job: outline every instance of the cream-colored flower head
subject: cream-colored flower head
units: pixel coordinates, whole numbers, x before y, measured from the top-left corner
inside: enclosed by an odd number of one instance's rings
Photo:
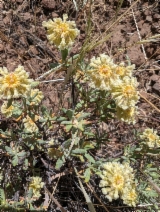
[[[118,65],[117,66],[115,70],[116,74],[120,77],[122,78],[126,76],[130,76],[131,78],[133,70],[135,69],[135,65],[134,64],[129,66],[125,66],[125,64],[126,63],[122,62]]]
[[[1,113],[7,117],[5,118],[7,118],[11,117],[14,109],[14,106],[12,105],[11,104],[8,108],[8,102],[6,101],[2,104],[1,109]]]
[[[16,68],[14,72],[8,72],[7,68],[0,68],[0,74],[2,75],[0,78],[0,97],[6,99],[17,98],[21,96],[26,96],[26,95],[31,88],[31,84],[32,80],[27,78],[29,77],[29,75],[24,69],[24,67],[19,65],[18,68]]]
[[[116,114],[118,119],[127,123],[130,124],[130,123],[135,124],[136,122],[136,115],[138,114],[137,109],[137,107],[135,106],[133,107],[131,107],[125,110],[121,109],[123,108],[117,107],[116,110]]]
[[[30,106],[31,105],[39,105],[42,100],[44,97],[42,92],[40,91],[38,90],[40,89],[32,89],[31,92],[30,97],[32,98]]]
[[[132,187],[130,186],[126,187],[125,187],[123,191],[122,197],[124,204],[128,205],[132,207],[132,206],[135,207],[136,207],[137,199],[137,193],[133,185]]]
[[[119,81],[119,83],[115,84],[114,85],[111,92],[114,99],[115,99],[117,106],[118,106],[124,110],[125,110],[129,108],[134,107],[137,102],[139,99],[139,97],[137,89],[138,84],[136,78],[124,77],[123,80]]]
[[[107,198],[111,201],[114,199],[117,199],[122,197],[123,191],[125,187],[130,185],[133,184],[134,177],[133,170],[128,164],[121,164],[118,162],[108,162],[103,165],[103,171],[101,177],[102,179],[99,186],[102,187],[102,192],[105,196]]]
[[[156,147],[160,147],[160,138],[157,134],[157,131],[149,128],[147,128],[140,137],[146,141],[147,145],[151,148]]]
[[[32,177],[32,179],[29,184],[29,189],[32,189],[33,193],[33,197],[38,199],[41,195],[40,192],[41,188],[43,188],[44,184],[44,182],[42,182],[42,178],[40,177]]]
[[[23,119],[24,126],[27,131],[31,133],[38,132],[38,127],[37,126],[31,118],[27,115],[26,118]]]
[[[90,70],[87,71],[87,74],[90,81],[90,86],[97,88],[101,90],[111,90],[113,84],[116,84],[116,82],[119,78],[117,74],[115,72],[116,65],[114,64],[112,59],[108,56],[104,54],[101,54],[100,57],[95,58],[94,56],[91,60],[90,66]]]
[[[49,21],[45,21],[42,23],[43,27],[46,27],[47,29],[47,37],[50,43],[53,44],[54,44],[61,50],[67,49],[72,46],[75,39],[78,35],[79,34],[79,30],[76,27],[76,25],[74,21],[67,21],[68,17],[68,15],[66,14],[63,15],[63,20],[60,18],[54,18],[52,22],[51,18]]]

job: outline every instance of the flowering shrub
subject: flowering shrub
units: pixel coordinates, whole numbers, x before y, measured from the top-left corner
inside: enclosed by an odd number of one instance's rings
[[[138,83],[135,77],[133,77],[133,71],[136,65],[127,65],[122,61],[116,64],[111,57],[103,53],[96,57],[86,60],[85,57],[91,44],[86,41],[78,54],[72,57],[68,54],[73,43],[79,32],[74,21],[67,21],[68,17],[65,13],[62,18],[54,18],[53,20],[45,21],[41,24],[47,29],[47,37],[50,43],[55,45],[61,52],[60,64],[51,64],[55,67],[47,72],[49,73],[61,69],[66,71],[65,83],[62,86],[59,102],[58,113],[46,108],[43,104],[44,94],[37,88],[40,82],[29,79],[29,74],[25,71],[23,66],[19,65],[14,72],[10,72],[7,68],[0,68],[0,96],[3,101],[1,108],[1,114],[3,118],[10,122],[5,129],[0,129],[0,148],[7,164],[6,170],[3,168],[0,173],[0,183],[2,182],[0,189],[0,202],[2,206],[11,208],[23,206],[25,210],[46,209],[50,206],[38,206],[40,200],[45,198],[45,203],[48,197],[43,188],[44,184],[52,189],[52,176],[60,170],[62,166],[65,167],[66,162],[71,164],[71,169],[70,173],[79,175],[87,184],[93,176],[101,178],[99,186],[107,204],[114,200],[123,200],[123,204],[133,208],[139,203],[147,202],[150,197],[157,197],[157,193],[151,187],[148,182],[155,188],[154,184],[158,182],[158,170],[153,163],[154,159],[151,157],[157,157],[160,144],[160,139],[155,130],[147,128],[142,135],[135,134],[136,141],[125,146],[124,151],[119,157],[113,158],[101,155],[101,157],[97,156],[97,152],[108,145],[110,132],[101,131],[100,127],[104,122],[108,126],[109,122],[114,119],[131,124],[135,124],[137,119],[138,111],[137,104],[139,100]],[[62,101],[65,88],[66,85],[71,86],[71,97],[68,101],[69,106],[64,108]],[[4,182],[3,176],[9,176],[7,171],[9,167],[12,167],[11,172],[15,178],[6,178]],[[79,173],[73,168],[78,167],[80,163],[80,168]],[[41,166],[45,169],[47,174],[43,174]],[[43,78],[47,73],[45,73],[37,79]],[[42,182],[47,176],[48,181]],[[144,178],[142,179],[139,173],[143,174]],[[156,170],[154,174],[149,170]],[[41,177],[34,177],[40,174],[41,172]],[[145,177],[149,179],[147,183]]]
[[[157,134],[157,131],[149,128],[145,129],[145,130],[141,136],[141,138],[145,140],[148,146],[148,147],[153,148],[155,147],[158,148],[160,147],[160,138]]]
[[[102,187],[102,192],[110,202],[111,201],[114,199],[122,198],[124,201],[124,203],[129,205],[130,206],[136,206],[136,202],[137,196],[135,189],[135,185],[134,178],[133,170],[127,163],[125,164],[121,164],[117,162],[108,162],[103,165],[103,170],[101,176],[102,179],[99,186]]]
[[[67,21],[68,17],[68,15],[66,14],[63,15],[63,20],[60,18],[54,18],[54,20],[49,20],[48,22],[44,21],[42,24],[43,26],[47,28],[47,37],[49,41],[51,44],[55,44],[60,50],[63,50],[68,48],[72,46],[75,38],[76,38],[79,33],[79,31],[76,27],[76,25],[74,21]]]
[[[94,56],[91,60],[91,63],[89,64],[91,68],[92,69],[89,69],[87,73],[89,77],[91,87],[97,88],[101,90],[111,90],[113,86],[113,84],[116,84],[118,79],[118,75],[116,73],[116,65],[114,64],[112,59],[108,56],[104,54],[101,54],[100,57],[96,58]]]
[[[0,94],[1,98],[6,99],[17,98],[23,95],[24,97],[29,92],[31,88],[31,84],[32,80],[27,78],[29,77],[29,75],[24,69],[22,65],[21,67],[19,64],[18,68],[16,68],[14,72],[9,73],[7,69],[8,68],[0,68],[0,75],[1,73],[2,77],[0,77],[0,85],[1,89],[0,90]]]

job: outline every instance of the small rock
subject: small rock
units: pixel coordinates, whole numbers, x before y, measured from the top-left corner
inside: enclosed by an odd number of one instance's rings
[[[0,9],[4,8],[3,7],[3,1],[0,1]]]
[[[155,19],[160,19],[160,14],[156,13],[158,14],[154,14],[153,17]]]
[[[150,81],[151,80],[155,82],[159,80],[160,78],[160,76],[159,76],[155,74],[154,74],[150,77]]]
[[[16,0],[16,2],[21,3],[24,1],[22,0]]]
[[[153,85],[153,90],[158,94],[160,94],[160,82],[158,82]]]
[[[23,19],[26,21],[31,19],[31,16],[29,12],[27,12],[23,14]]]
[[[0,52],[4,50],[4,46],[1,42],[0,45]]]
[[[160,60],[160,56],[159,54],[156,58],[156,60]]]
[[[35,55],[38,55],[39,53],[36,48],[35,46],[31,45],[29,48],[31,52]]]
[[[53,12],[52,11],[52,16],[53,18],[57,18],[59,15],[57,13]]]
[[[143,27],[144,21],[145,20],[142,20],[138,22],[138,27],[141,29]]]
[[[152,17],[151,16],[147,16],[146,19],[146,21],[151,22],[152,22]]]
[[[42,0],[42,2],[41,2],[43,7],[46,9],[47,9],[51,10],[55,8],[55,0]]]
[[[3,20],[4,24],[6,25],[10,23],[10,18],[6,16]]]

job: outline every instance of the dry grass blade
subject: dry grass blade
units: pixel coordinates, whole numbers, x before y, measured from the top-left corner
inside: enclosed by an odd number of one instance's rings
[[[62,212],[67,212],[60,204],[57,200],[57,198],[56,200],[46,187],[44,187],[45,191],[49,194],[50,198],[54,201],[54,203],[57,205],[58,209],[59,207]]]
[[[78,7],[76,1],[74,0],[73,1],[76,11],[78,11]]]
[[[88,44],[89,39],[91,34],[91,28],[89,27],[90,30],[86,31],[88,32],[87,35],[86,41],[85,41],[81,51],[80,55],[84,55],[85,53],[89,52],[99,45],[104,43],[105,42],[111,37],[112,33],[108,33],[106,36],[106,33],[112,28],[127,14],[140,0],[138,0],[132,4],[126,11],[127,12],[122,13],[124,14],[122,15],[112,24],[108,28],[99,38],[98,36],[96,40],[95,38],[95,41]],[[90,21],[90,17],[89,15],[89,19]]]
[[[149,57],[151,58],[148,58],[149,61],[152,57],[153,59],[153,56],[157,54],[160,50],[160,49],[158,49]],[[137,70],[138,71],[146,64],[146,60]]]
[[[138,0],[134,2],[122,15],[112,24],[111,25],[105,32],[106,33],[108,31],[120,21],[132,8],[140,1],[142,0]]]
[[[53,68],[46,72],[36,79],[37,80],[41,79],[45,77],[50,74],[50,73],[55,72],[59,70],[63,67],[64,64],[61,64],[57,66],[58,67]]]
[[[86,192],[79,177],[78,173],[76,168],[74,168],[76,174],[78,178],[79,183],[85,198],[89,209],[90,211],[91,212],[96,212],[96,211],[93,204],[90,199],[90,198]]]
[[[101,204],[105,210],[105,211],[109,212],[109,211],[102,202],[100,198],[98,197],[94,191],[95,190],[91,187],[92,186],[87,183],[86,184],[87,186],[92,192],[96,198]]]
[[[142,40],[138,42],[137,43],[137,44],[141,44],[153,42],[158,42],[160,39],[160,34],[156,34],[158,35],[155,35],[144,40]]]
[[[125,0],[119,0],[118,5],[115,16],[115,19],[117,19],[118,14],[124,1]]]
[[[141,98],[142,98],[153,107],[156,111],[160,112],[160,110],[153,104],[148,100],[140,93],[139,94]]]

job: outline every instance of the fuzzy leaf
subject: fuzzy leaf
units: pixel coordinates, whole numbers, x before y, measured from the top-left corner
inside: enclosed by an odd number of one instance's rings
[[[80,121],[85,118],[89,116],[91,114],[89,113],[82,113],[78,118],[77,120]]]
[[[73,116],[74,114],[74,111],[69,109],[70,110],[67,110],[66,114],[70,120]]]
[[[83,124],[80,122],[77,126],[78,129],[82,131],[84,131]]]
[[[59,158],[56,163],[55,169],[56,167],[56,169],[60,169],[62,166],[64,162],[63,160]]]
[[[72,121],[62,121],[61,124],[66,125],[71,125],[72,123]]]
[[[81,162],[85,162],[84,157],[82,155],[78,155],[79,158]]]
[[[17,156],[22,157],[26,156],[26,152],[22,151],[22,152],[17,153]]]
[[[0,189],[0,201],[1,205],[5,204],[6,200],[5,201],[5,196],[4,189]]]
[[[92,149],[94,149],[95,148],[93,144],[89,142],[84,142],[83,144],[83,148],[87,150]]]
[[[31,83],[31,87],[33,88],[39,85],[40,82],[38,81],[34,81],[32,82]]]
[[[11,148],[7,146],[5,146],[5,150],[11,155],[15,155],[15,154]]]
[[[65,50],[61,50],[62,61],[65,61],[68,55],[68,49],[63,49]]]
[[[88,160],[90,163],[95,163],[95,160],[94,159],[90,154],[86,153],[85,156]]]
[[[13,158],[12,163],[13,166],[16,166],[18,163],[18,156],[16,154]]]
[[[63,121],[68,120],[64,117],[61,117],[57,118],[57,121]]]
[[[72,150],[73,155],[74,154],[85,154],[86,152],[86,150],[82,149],[78,149],[78,148],[74,150]]]
[[[89,182],[90,178],[91,172],[90,168],[87,168],[84,173],[85,181],[86,183]]]
[[[65,126],[66,132],[69,132],[73,125],[67,125]]]

